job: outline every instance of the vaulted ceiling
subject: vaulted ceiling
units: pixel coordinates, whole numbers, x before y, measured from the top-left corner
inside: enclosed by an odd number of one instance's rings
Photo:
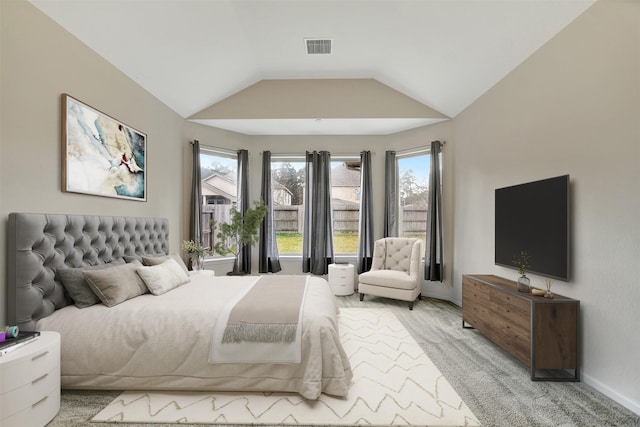
[[[199,117],[199,122],[250,134],[335,133],[391,133],[455,116],[505,76],[591,5],[594,0],[299,0],[89,0],[29,0],[38,8],[184,118]],[[327,117],[322,110],[308,112],[309,117],[299,117],[282,109],[279,117],[256,117],[240,112],[231,118],[228,112],[218,116],[202,117],[202,113],[225,100],[225,104],[237,105],[228,98],[264,80],[291,80],[294,86],[301,79],[354,81],[373,80],[388,86],[396,99],[407,97],[434,112],[433,117],[406,113],[407,117],[396,117],[384,111],[365,117],[357,113],[358,105],[338,118]],[[332,40],[332,54],[307,55],[304,38],[326,38]]]

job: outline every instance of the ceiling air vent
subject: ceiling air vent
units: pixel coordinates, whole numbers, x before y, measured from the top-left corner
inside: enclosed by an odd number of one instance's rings
[[[332,39],[328,39],[324,38],[323,39],[311,38],[305,38],[306,53],[309,55],[315,55],[332,54]]]

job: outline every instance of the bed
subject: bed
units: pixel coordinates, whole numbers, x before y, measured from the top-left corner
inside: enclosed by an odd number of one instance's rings
[[[209,360],[217,345],[213,337],[214,328],[229,308],[261,278],[255,276],[233,277],[216,277],[210,272],[190,273],[189,282],[158,295],[147,293],[127,299],[110,307],[100,303],[78,309],[60,281],[60,272],[126,260],[135,262],[148,256],[157,257],[170,255],[168,219],[154,218],[13,213],[9,216],[8,239],[8,320],[23,330],[53,330],[61,333],[61,380],[63,388],[131,390],[294,391],[309,399],[317,399],[321,393],[345,397],[352,376],[350,364],[339,340],[336,303],[327,283],[323,278],[307,277],[301,315],[299,362],[253,359],[235,363],[233,359],[222,361]],[[244,349],[243,354],[261,355],[262,343],[249,343],[253,350]],[[286,281],[294,277],[281,276]]]

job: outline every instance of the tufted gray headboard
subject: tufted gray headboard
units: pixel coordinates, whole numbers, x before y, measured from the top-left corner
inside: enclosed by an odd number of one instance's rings
[[[38,320],[71,303],[61,283],[54,278],[56,270],[62,268],[74,268],[105,263],[127,256],[156,254],[169,254],[169,227],[167,218],[101,216],[25,213],[10,213],[8,227],[7,275],[8,299],[8,321],[22,330],[34,330]]]

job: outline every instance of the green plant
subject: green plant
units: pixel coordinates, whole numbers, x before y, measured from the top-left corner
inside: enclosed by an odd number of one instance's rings
[[[531,257],[527,251],[521,251],[519,255],[513,258],[512,262],[518,269],[519,275],[525,275],[526,271],[530,266],[530,261]]]
[[[218,239],[213,248],[214,253],[221,255],[226,255],[233,254],[235,258],[233,272],[237,274],[239,265],[239,257],[241,249],[244,245],[253,245],[257,243],[259,239],[258,232],[261,223],[268,210],[262,201],[253,201],[254,207],[248,208],[244,215],[233,206],[230,210],[230,222],[218,223],[214,220],[211,220],[212,229],[218,229],[216,236]]]
[[[208,249],[199,244],[196,243],[192,240],[186,240],[182,242],[182,248],[190,257],[195,256],[203,256],[209,253]]]

